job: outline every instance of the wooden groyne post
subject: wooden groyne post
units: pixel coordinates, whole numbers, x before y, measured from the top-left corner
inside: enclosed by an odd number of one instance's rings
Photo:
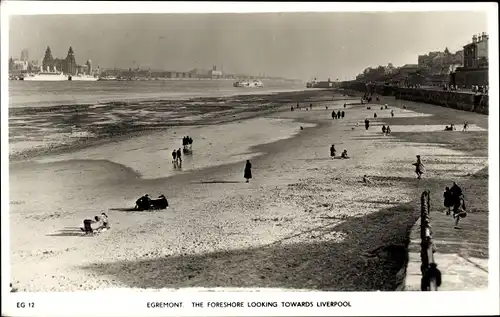
[[[432,234],[432,230],[430,222],[430,190],[425,190],[421,196],[421,269],[422,276],[421,281],[421,291],[437,291],[439,286],[441,285],[441,274],[434,259],[434,254],[436,250],[435,245],[433,242]]]

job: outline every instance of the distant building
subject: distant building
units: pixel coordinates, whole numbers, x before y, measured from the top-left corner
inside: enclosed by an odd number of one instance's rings
[[[21,59],[22,61],[26,61],[30,60],[28,58],[28,51],[27,49],[23,49],[21,52]]]
[[[209,75],[213,78],[218,78],[222,77],[222,71],[218,70],[217,69],[215,65],[214,65],[212,69],[211,71],[210,69]]]
[[[464,68],[481,68],[488,67],[488,41],[489,37],[484,31],[480,36],[474,35],[472,38],[472,43],[468,44],[464,46],[463,57],[463,64]]]
[[[77,66],[76,61],[72,47],[70,47],[68,51],[67,56],[65,60],[66,67],[63,71],[68,74],[76,74],[77,72]]]

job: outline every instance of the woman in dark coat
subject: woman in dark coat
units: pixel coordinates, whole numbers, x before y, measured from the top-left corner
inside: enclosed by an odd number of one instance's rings
[[[443,192],[444,202],[444,206],[447,208],[446,215],[450,215],[451,211],[451,207],[453,206],[453,199],[452,194],[449,187],[446,187],[444,193]]]
[[[247,160],[244,171],[244,177],[246,180],[246,182],[247,184],[252,177],[252,173],[251,170],[252,166],[248,159]]]
[[[336,154],[336,150],[334,145],[332,144],[330,148],[330,154],[331,158],[334,158]]]

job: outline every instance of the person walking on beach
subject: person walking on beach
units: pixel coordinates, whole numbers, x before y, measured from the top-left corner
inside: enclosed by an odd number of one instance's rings
[[[374,114],[374,118],[377,118],[377,114],[375,112]]]
[[[386,131],[386,135],[390,135],[391,131],[391,130],[390,126],[387,126]]]
[[[336,153],[335,145],[333,143],[330,148],[330,155],[332,159],[335,157]]]
[[[299,109],[300,107],[299,108],[299,103],[297,103],[296,108]]]
[[[252,166],[249,160],[247,160],[246,163],[244,171],[244,177],[246,180],[246,182],[247,184],[252,177],[252,173],[251,170]]]
[[[177,161],[177,153],[175,149],[172,151],[172,159],[173,157],[172,163],[175,165]]]
[[[343,107],[346,108],[346,103],[344,103]]]
[[[332,112],[332,119],[337,119],[336,113],[334,109]]]
[[[382,132],[385,136],[386,133],[386,130],[385,123],[382,127]]]
[[[463,128],[462,132],[463,131],[464,132],[465,130],[465,133],[468,129],[468,122],[465,122]]]
[[[391,110],[391,117],[394,117],[394,110]]]
[[[461,194],[458,198],[458,200],[454,203],[453,208],[453,217],[455,220],[454,228],[456,229],[460,229],[460,227],[458,226],[460,218],[465,218],[467,214],[464,198],[463,194]]]
[[[310,107],[311,111],[313,107],[312,104],[313,103],[310,103]]]
[[[365,124],[365,129],[368,130],[369,126],[369,121],[367,117],[364,122]]]
[[[339,109],[337,113],[337,118],[340,119],[341,117],[341,112]]]
[[[421,179],[421,177],[424,172],[424,166],[421,161],[420,155],[417,155],[417,162],[412,164],[416,167],[415,172],[417,174],[417,178],[420,179]]]
[[[342,110],[341,115],[342,119],[343,119],[345,115],[345,111]]]
[[[450,215],[451,211],[451,207],[453,206],[453,199],[452,194],[449,187],[446,187],[444,192],[443,195],[444,201],[444,205],[447,209],[446,211],[446,215]]]
[[[180,164],[182,164],[182,160],[181,155],[182,157],[181,149],[179,148],[176,153],[177,159],[178,160]]]

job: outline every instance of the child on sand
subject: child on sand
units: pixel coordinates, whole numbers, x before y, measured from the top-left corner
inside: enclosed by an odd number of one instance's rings
[[[345,148],[341,155],[341,158],[344,159],[348,159],[349,158],[347,154],[347,150]]]
[[[417,155],[417,162],[412,164],[415,166],[416,166],[415,173],[417,174],[417,178],[420,179],[421,179],[422,174],[424,173],[424,166],[421,162],[420,155]]]

